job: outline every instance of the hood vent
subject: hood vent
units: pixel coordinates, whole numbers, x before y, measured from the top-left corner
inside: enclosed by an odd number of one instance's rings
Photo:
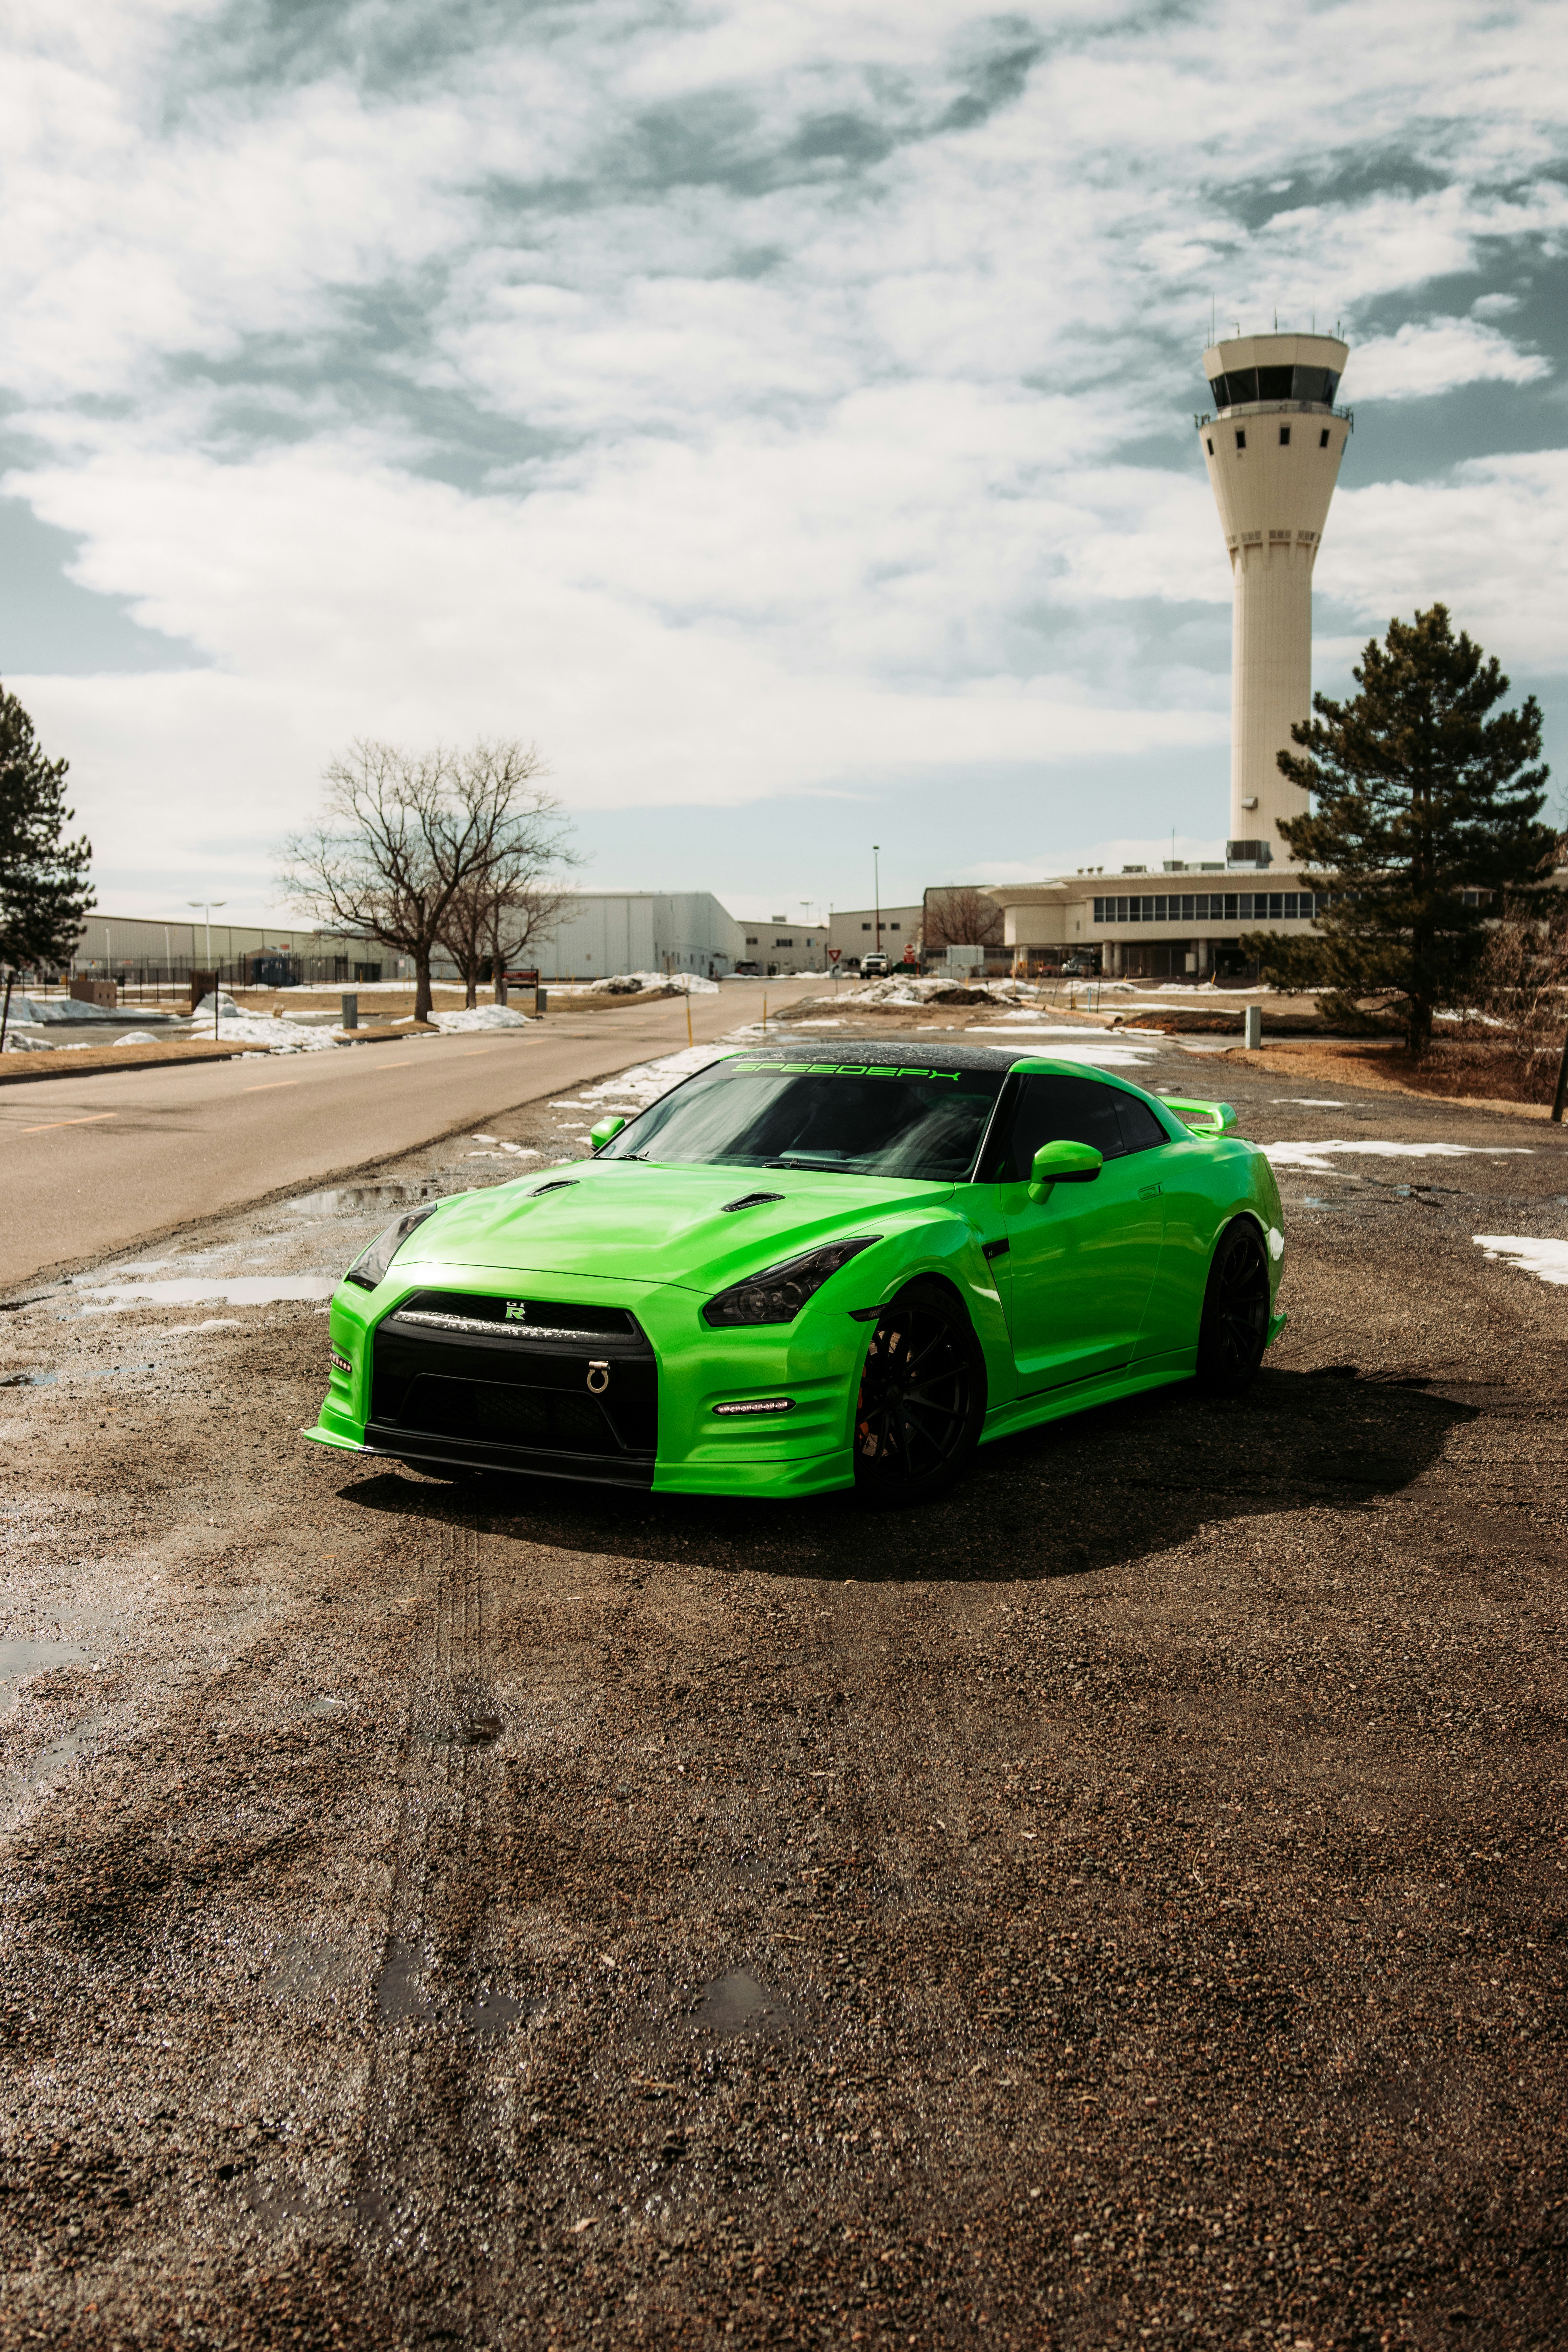
[[[555,1180],[536,1188],[529,1197],[537,1197],[563,1189],[571,1189],[578,1183],[581,1180]]]
[[[771,1192],[752,1192],[723,1204],[721,1213],[731,1213],[752,1207],[784,1200],[785,1196]]]

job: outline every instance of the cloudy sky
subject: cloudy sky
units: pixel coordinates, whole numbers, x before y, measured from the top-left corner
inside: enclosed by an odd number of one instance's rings
[[[358,733],[416,743],[506,733],[540,744],[600,886],[710,887],[749,913],[867,899],[874,840],[889,901],[923,886],[1210,848],[1227,824],[1229,571],[1192,427],[1209,325],[1345,327],[1355,427],[1317,572],[1317,683],[1337,692],[1365,635],[1440,596],[1547,708],[1557,766],[1568,772],[1567,15],[1550,0],[1244,0],[984,9],[955,0],[11,0],[0,67],[0,672],[71,766],[107,910],[159,914],[210,890],[239,919],[270,908],[277,836],[312,811],[323,761]]]

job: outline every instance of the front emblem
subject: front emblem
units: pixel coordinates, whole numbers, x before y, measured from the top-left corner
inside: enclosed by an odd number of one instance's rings
[[[507,1300],[505,1304],[504,1319],[508,1321],[521,1321],[525,1322],[528,1318],[528,1307],[525,1301]]]

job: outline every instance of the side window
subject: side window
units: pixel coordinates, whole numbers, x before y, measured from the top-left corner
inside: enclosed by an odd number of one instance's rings
[[[1118,1116],[1118,1097],[1114,1090],[1089,1078],[1044,1075],[1024,1077],[1001,1173],[1002,1181],[1026,1181],[1035,1154],[1047,1142],[1068,1139],[1090,1144],[1108,1160],[1122,1156],[1127,1150]]]
[[[1159,1147],[1171,1139],[1152,1109],[1133,1097],[1118,1092],[1115,1098],[1118,1119],[1126,1151],[1134,1153]]]

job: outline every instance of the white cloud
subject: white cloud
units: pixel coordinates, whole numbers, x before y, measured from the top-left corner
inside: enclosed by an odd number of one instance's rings
[[[1531,383],[1551,373],[1549,362],[1540,354],[1522,352],[1494,329],[1468,319],[1451,318],[1403,325],[1394,336],[1372,340],[1354,350],[1352,384],[1356,399],[1427,397],[1475,381],[1490,380],[1516,383]]]
[[[1545,0],[1515,0],[1478,41],[1468,0],[1431,0],[1414,44],[1404,0],[1331,0],[1313,11],[1221,0],[1201,16],[1079,0],[1004,18],[974,0],[727,0],[667,12],[614,0],[469,37],[428,18],[447,48],[379,74],[331,55],[268,74],[265,22],[182,1],[86,0],[76,12],[14,11],[0,101],[10,189],[0,277],[0,375],[36,451],[11,483],[82,544],[78,577],[203,651],[205,671],[25,681],[104,856],[142,860],[162,825],[216,865],[255,868],[258,839],[309,806],[322,761],[350,733],[460,736],[483,726],[537,736],[568,799],[585,806],[865,791],[945,768],[1216,748],[1226,739],[1226,678],[1183,642],[1138,634],[1144,608],[1218,615],[1231,590],[1221,535],[1187,427],[1212,294],[1249,325],[1346,311],[1363,451],[1381,399],[1537,381],[1548,363],[1500,331],[1512,293],[1356,343],[1356,313],[1565,237],[1563,19]],[[1507,660],[1550,663],[1568,531],[1559,457],[1551,453],[1339,493],[1319,583],[1371,620],[1446,593]],[[1288,206],[1258,221],[1260,188]]]
[[[1560,618],[1568,596],[1568,449],[1476,459],[1458,467],[1443,482],[1415,484],[1393,481],[1338,495],[1316,572],[1316,584],[1375,625],[1440,600],[1451,605],[1457,621],[1510,667],[1562,675],[1568,660]]]

